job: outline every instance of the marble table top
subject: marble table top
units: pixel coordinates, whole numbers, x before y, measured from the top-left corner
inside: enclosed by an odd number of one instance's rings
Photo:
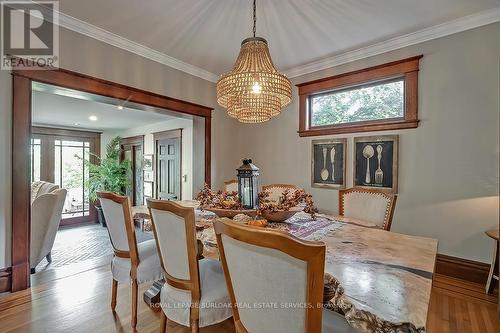
[[[300,212],[285,223],[270,223],[268,228],[286,231],[302,239],[325,242],[327,249],[325,271],[333,276],[338,283],[337,293],[330,303],[333,309],[344,313],[349,323],[363,332],[425,332],[437,250],[437,240],[394,233],[370,227],[357,225],[361,222],[353,223],[332,217],[319,216],[316,220],[311,220],[310,215]],[[213,213],[197,211],[197,225],[202,229],[197,236],[204,244],[204,256],[210,258],[218,258],[217,245],[212,223],[214,218]]]

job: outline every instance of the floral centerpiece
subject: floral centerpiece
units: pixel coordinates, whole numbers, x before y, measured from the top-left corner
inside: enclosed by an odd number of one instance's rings
[[[259,192],[259,206],[257,210],[257,214],[265,217],[280,212],[288,212],[293,210],[298,211],[302,210],[310,215],[314,219],[318,210],[315,206],[311,195],[306,193],[303,189],[299,189],[292,191],[289,189],[285,189],[282,193],[277,202],[269,199],[270,192],[265,191]],[[300,207],[300,210],[295,208]]]
[[[205,184],[203,189],[197,194],[196,198],[200,203],[200,209],[210,211],[221,217],[229,217],[231,218],[240,213],[252,216],[256,215],[256,210],[245,210],[242,205],[238,197],[238,193],[233,191],[226,192],[224,191],[213,191],[208,184]]]
[[[318,211],[313,202],[312,196],[301,189],[293,191],[289,189],[284,190],[278,201],[270,200],[269,197],[270,193],[266,191],[259,192],[259,206],[257,210],[244,210],[238,197],[238,192],[213,191],[206,183],[204,187],[197,195],[196,198],[200,203],[200,208],[206,210],[211,211],[221,217],[233,217],[238,214],[245,214],[253,217],[260,216],[267,220],[272,221],[280,222],[289,218],[299,211],[303,211],[310,214],[313,219]]]

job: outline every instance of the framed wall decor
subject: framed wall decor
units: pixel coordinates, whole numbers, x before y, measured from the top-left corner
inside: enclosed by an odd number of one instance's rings
[[[144,182],[154,182],[154,174],[152,170],[145,170],[144,173]]]
[[[341,189],[345,188],[346,180],[346,173],[345,169],[346,161],[346,151],[347,141],[344,137],[339,139],[312,140],[311,159],[311,186],[318,188]]]
[[[398,157],[399,135],[388,135],[386,136],[358,137],[354,138],[353,178],[354,186],[358,187],[373,188],[377,188],[392,193],[397,193],[398,187]]]
[[[148,154],[143,156],[143,170],[148,171],[153,171],[154,154]]]

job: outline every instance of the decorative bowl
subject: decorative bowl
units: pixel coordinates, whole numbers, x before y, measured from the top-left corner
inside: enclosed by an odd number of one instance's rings
[[[274,212],[269,211],[265,211],[261,214],[263,218],[270,222],[283,222],[285,221],[304,209],[303,207],[294,207],[289,210],[290,211],[285,211],[281,210]]]
[[[240,210],[231,209],[213,208],[205,208],[203,209],[214,213],[219,217],[223,218],[221,217],[231,218],[231,219],[238,214],[244,214],[253,217],[255,217],[257,214],[256,210],[248,210],[250,209],[244,210],[246,209]]]

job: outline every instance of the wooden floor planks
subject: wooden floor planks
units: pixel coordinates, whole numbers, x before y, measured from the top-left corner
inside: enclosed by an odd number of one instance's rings
[[[110,310],[111,277],[109,265],[72,274],[59,274],[54,270],[45,274],[38,273],[33,280],[33,287],[29,290],[0,297],[0,332],[10,333],[39,332],[69,332],[73,333],[96,332],[134,332],[130,326],[130,288],[126,285],[119,285],[117,306],[115,314]],[[436,275],[432,292],[428,324],[428,333],[500,333],[500,321],[496,307],[496,297],[484,295],[481,286],[442,276]],[[137,332],[147,333],[159,331],[159,312],[151,311],[141,299],[139,303]],[[217,333],[234,332],[234,326],[230,319],[218,325],[202,329],[201,333]],[[191,331],[170,321],[167,328],[169,333],[187,333]],[[149,285],[145,284],[139,287],[141,295]]]

